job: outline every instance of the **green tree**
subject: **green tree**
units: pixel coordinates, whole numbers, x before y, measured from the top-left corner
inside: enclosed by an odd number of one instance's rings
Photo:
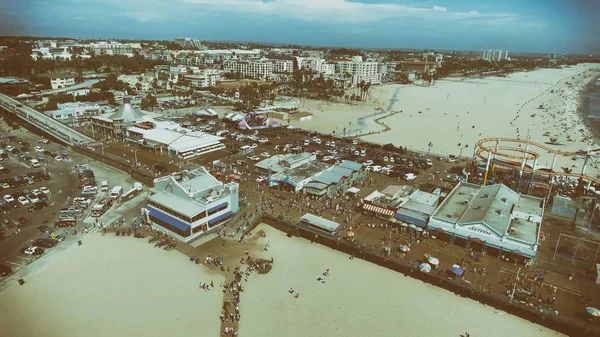
[[[142,110],[145,110],[152,109],[152,111],[154,107],[158,105],[158,103],[156,97],[151,94],[149,94],[144,98],[143,98],[140,104]]]

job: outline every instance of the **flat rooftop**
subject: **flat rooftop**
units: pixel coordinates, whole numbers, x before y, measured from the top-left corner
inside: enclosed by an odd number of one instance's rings
[[[480,186],[472,184],[459,183],[437,209],[434,215],[439,218],[453,221],[457,221],[462,218],[463,215],[468,208],[470,201],[476,196]]]

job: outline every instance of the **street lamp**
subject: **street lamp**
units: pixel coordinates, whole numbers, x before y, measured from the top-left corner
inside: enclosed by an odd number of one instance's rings
[[[138,166],[137,153],[140,149],[136,149],[134,152],[135,164],[136,168]]]

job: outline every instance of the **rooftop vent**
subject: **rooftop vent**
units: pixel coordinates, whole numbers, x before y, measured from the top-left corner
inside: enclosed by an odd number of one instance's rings
[[[480,206],[476,206],[472,209],[475,210],[479,210],[483,208]]]
[[[507,202],[507,198],[501,198],[501,201],[505,203]]]
[[[453,218],[453,216],[454,215],[450,214],[445,215],[449,218]]]
[[[496,212],[495,213],[499,214],[497,215],[502,215],[502,210],[498,209],[494,211]]]
[[[489,196],[489,194],[485,193],[487,194],[485,194],[480,198],[488,198]]]

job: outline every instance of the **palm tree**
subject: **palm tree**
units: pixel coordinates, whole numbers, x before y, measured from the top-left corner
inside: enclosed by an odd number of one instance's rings
[[[366,101],[367,96],[370,86],[372,85],[371,82],[367,82],[364,86],[363,89],[364,96],[363,100]]]
[[[365,81],[363,80],[361,80],[359,84],[358,82],[357,89],[357,96],[360,92],[360,97],[362,97],[364,86],[365,88]]]

